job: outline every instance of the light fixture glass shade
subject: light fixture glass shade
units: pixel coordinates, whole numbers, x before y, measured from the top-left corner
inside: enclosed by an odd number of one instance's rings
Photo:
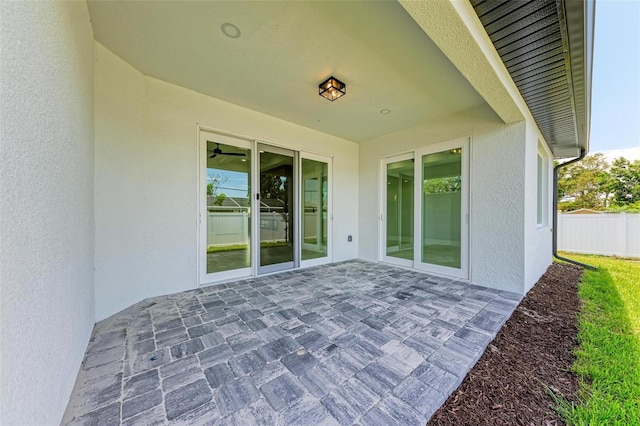
[[[326,80],[319,85],[319,95],[331,101],[333,101],[341,97],[346,94],[346,85],[332,76]]]

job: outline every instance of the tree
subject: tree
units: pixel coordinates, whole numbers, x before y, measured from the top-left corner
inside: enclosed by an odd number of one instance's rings
[[[566,196],[571,196],[575,198],[571,205],[574,209],[581,208],[600,209],[607,206],[608,195],[612,192],[612,188],[611,177],[608,172],[609,166],[602,154],[594,154],[586,157],[581,161],[559,169],[558,184],[558,191],[559,197]]]
[[[611,180],[610,188],[614,196],[614,205],[621,206],[630,205],[640,201],[640,160],[636,160],[632,162],[622,157],[614,160],[610,170]]]
[[[223,176],[208,170],[207,177],[208,182],[207,185],[207,197],[215,197],[212,204],[216,205],[221,206],[224,201],[227,197],[225,193],[218,193],[221,186],[229,180],[228,176]]]
[[[218,191],[222,185],[223,185],[229,180],[229,176],[224,176],[218,173],[208,170],[207,175],[207,196],[218,196]]]
[[[428,179],[425,179],[423,183],[423,194],[438,193],[444,193],[461,192],[461,176],[454,176],[452,177],[444,177]]]
[[[274,170],[273,174],[265,173],[260,173],[260,195],[261,199],[276,199],[281,201],[284,203],[283,210],[279,212],[285,225],[285,241],[290,242],[289,229],[289,197],[290,179],[286,176],[286,172],[278,173]]]

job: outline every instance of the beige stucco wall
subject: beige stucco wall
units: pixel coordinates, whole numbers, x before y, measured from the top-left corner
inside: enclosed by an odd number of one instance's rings
[[[531,191],[525,174],[530,165],[524,165],[527,158],[526,127],[525,121],[508,125],[504,124],[490,108],[484,107],[465,112],[452,117],[390,134],[362,143],[360,151],[360,215],[359,224],[360,234],[359,257],[373,261],[378,260],[379,240],[379,178],[381,158],[405,152],[432,144],[470,136],[470,276],[473,283],[480,285],[523,293],[525,289],[525,261],[525,242],[525,195]],[[545,263],[546,259],[542,256],[534,262]],[[541,246],[537,250],[547,250]]]
[[[89,339],[94,320],[93,270],[94,266],[94,214],[93,183],[94,176],[93,119],[93,38],[86,4],[82,2],[1,2],[0,7],[0,133],[1,148],[0,187],[0,334],[0,425],[32,425],[57,424],[62,417]]]
[[[100,320],[144,298],[197,288],[197,124],[251,137],[293,149],[333,156],[334,199],[333,224],[333,261],[339,261],[357,257],[358,144],[353,143],[184,89],[143,75],[96,42],[95,120],[96,124],[96,318]],[[347,243],[347,235],[353,235],[355,241]]]

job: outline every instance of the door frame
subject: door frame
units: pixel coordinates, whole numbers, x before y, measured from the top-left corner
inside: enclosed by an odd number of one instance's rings
[[[256,199],[256,194],[259,190],[259,146],[266,146],[269,151],[280,150],[294,153],[294,196],[295,200],[294,231],[294,257],[296,261],[292,269],[309,267],[329,263],[333,260],[333,157],[329,155],[309,152],[244,135],[234,133],[200,124],[196,124],[196,184],[195,193],[197,204],[195,221],[196,225],[196,263],[195,280],[197,287],[205,286],[227,281],[264,275],[277,271],[266,271],[259,268],[259,260],[256,248],[259,248],[259,213],[259,204]],[[250,249],[251,267],[206,274],[207,258],[206,254],[207,236],[207,202],[206,197],[207,171],[207,139],[212,140],[214,138],[224,143],[250,149],[251,155],[251,176],[250,180],[251,190],[250,211]],[[301,171],[302,158],[328,163],[328,219],[327,224],[328,240],[326,257],[302,261],[301,256],[301,207],[300,202],[302,198]]]
[[[379,236],[379,258],[383,262],[409,268],[413,268],[415,259],[415,224],[414,227],[414,259],[411,260],[399,258],[387,255],[387,196],[388,192],[387,175],[387,164],[414,159],[416,154],[413,151],[405,153],[386,157],[381,159],[380,164],[380,185],[381,191],[380,195]],[[414,223],[415,219],[416,200],[414,192]],[[414,170],[414,191],[417,179]]]
[[[253,222],[252,229],[256,230],[252,234],[252,242],[254,249],[252,253],[252,263],[255,267],[255,275],[261,275],[294,269],[300,267],[300,244],[299,231],[300,227],[299,212],[299,183],[300,179],[299,162],[299,156],[298,151],[275,146],[262,142],[257,142],[254,156],[256,160],[253,176],[254,182],[252,194],[252,211],[256,213],[252,215]],[[293,186],[292,191],[293,199],[290,208],[294,211],[291,213],[293,230],[291,234],[293,238],[293,260],[277,264],[273,264],[264,266],[260,266],[260,203],[259,197],[260,189],[260,154],[267,152],[284,156],[291,157],[293,166]]]
[[[299,222],[298,231],[299,233],[297,237],[300,245],[300,267],[308,267],[321,265],[331,262],[333,257],[332,249],[333,243],[333,188],[332,190],[333,180],[332,170],[333,164],[332,157],[300,151],[299,151],[299,177],[298,181],[299,193],[299,200],[304,204],[304,194],[302,194],[303,187],[302,176],[302,160],[307,159],[327,164],[327,177],[328,181],[327,186],[327,256],[319,258],[307,260],[302,260],[303,237],[302,232],[302,216],[304,213],[304,205],[300,204],[298,211]]]
[[[439,275],[451,277],[465,281],[470,281],[470,180],[471,166],[470,159],[471,137],[463,137],[417,148],[407,152],[381,158],[379,170],[379,229],[378,258],[383,262]],[[421,156],[462,147],[461,160],[462,188],[461,193],[461,216],[460,220],[461,228],[461,269],[432,264],[422,263],[422,211],[423,207],[422,192],[423,173]],[[387,219],[386,215],[387,187],[387,164],[414,158],[414,222],[413,227],[414,255],[412,261],[392,257],[386,255]]]
[[[470,280],[469,265],[470,235],[470,192],[469,188],[470,182],[470,136],[423,147],[415,150],[415,169],[416,181],[414,200],[419,200],[419,214],[414,214],[414,231],[418,238],[414,237],[414,269],[436,274],[449,276],[464,280]],[[462,179],[460,224],[461,228],[460,254],[461,268],[455,268],[422,262],[422,211],[423,207],[422,196],[422,183],[423,179],[422,156],[450,150],[462,147],[461,158],[461,175]]]
[[[207,175],[207,139],[214,139],[223,143],[249,149],[251,153],[251,178],[253,182],[255,155],[253,155],[255,142],[250,139],[198,126],[198,147],[197,198],[198,202],[197,217],[198,238],[197,245],[197,280],[199,287],[216,282],[246,277],[253,274],[253,258],[250,267],[211,273],[207,273],[207,255],[206,251],[207,245],[207,235],[208,229],[207,224],[208,216],[206,195]],[[250,256],[253,257],[255,251],[252,241],[254,232],[251,232],[249,244]],[[251,203],[249,223],[253,222],[254,207]]]

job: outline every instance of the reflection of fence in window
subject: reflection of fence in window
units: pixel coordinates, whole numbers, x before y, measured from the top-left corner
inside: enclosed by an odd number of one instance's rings
[[[285,217],[280,212],[260,212],[260,242],[270,242],[287,241],[287,225]]]
[[[248,220],[249,216],[247,212],[208,212],[207,233],[207,244],[209,247],[214,246],[224,246],[241,244],[245,245],[249,243],[249,233]]]

